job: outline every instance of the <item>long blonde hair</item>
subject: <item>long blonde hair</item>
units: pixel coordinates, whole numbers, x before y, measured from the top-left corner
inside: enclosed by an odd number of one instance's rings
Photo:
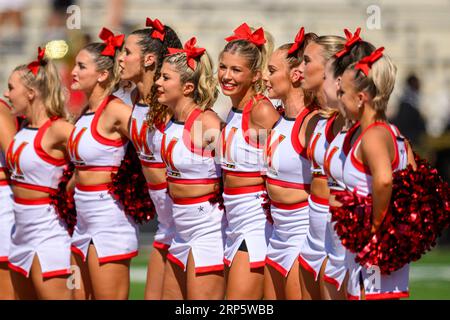
[[[67,90],[63,86],[59,73],[54,63],[50,60],[45,58],[41,61],[36,75],[33,74],[27,65],[21,65],[15,68],[13,72],[20,72],[20,77],[26,87],[35,89],[44,103],[47,116],[50,117],[61,117],[65,119],[67,118],[67,114],[65,106],[67,94]]]

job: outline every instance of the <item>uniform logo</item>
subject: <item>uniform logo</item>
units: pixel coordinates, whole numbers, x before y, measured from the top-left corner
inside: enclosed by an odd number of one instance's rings
[[[273,167],[273,156],[276,150],[279,146],[282,141],[287,137],[285,136],[280,134],[273,142],[272,139],[273,134],[271,133],[268,139],[268,143],[266,147],[265,154],[266,162],[270,171],[275,171]]]
[[[318,133],[314,138],[311,143],[310,146],[307,151],[307,155],[309,160],[312,161],[314,168],[320,168],[316,161],[315,162],[314,155],[317,144],[318,141],[321,136],[321,133]]]
[[[339,149],[336,145],[329,153],[327,157],[325,158],[324,165],[324,169],[325,173],[329,176],[331,176],[330,172],[330,168],[331,162],[332,159],[335,154]]]
[[[85,164],[83,159],[79,156],[78,150],[80,141],[83,135],[87,129],[86,127],[83,127],[74,138],[75,130],[75,128],[72,132],[70,136],[67,144],[67,148],[71,159],[74,164],[79,165],[83,165]]]
[[[28,144],[28,142],[22,142],[15,152],[13,152],[15,141],[14,139],[8,149],[6,157],[7,165],[11,173],[11,178],[15,180],[23,180],[24,176],[22,171],[20,167],[20,157],[24,149]]]
[[[141,160],[155,160],[155,157],[151,151],[147,143],[147,137],[149,128],[146,122],[144,121],[141,128],[139,133],[137,127],[137,120],[132,118],[131,129],[131,138]]]
[[[226,162],[225,165],[227,167],[233,169],[235,168],[234,162],[231,157],[231,155],[230,146],[238,129],[239,128],[233,127],[232,127],[229,132],[227,137],[226,135],[225,137],[226,129],[223,130],[221,142],[221,151],[222,159]]]
[[[173,150],[175,146],[178,141],[178,138],[172,138],[167,147],[166,149],[166,136],[164,133],[161,148],[161,155],[164,162],[166,164],[168,176],[169,175],[177,177],[181,176],[179,171],[175,166],[173,162]]]

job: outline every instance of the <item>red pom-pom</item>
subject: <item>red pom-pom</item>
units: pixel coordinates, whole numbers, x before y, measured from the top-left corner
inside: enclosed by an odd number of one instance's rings
[[[67,229],[70,235],[72,235],[77,221],[77,216],[76,211],[73,191],[69,192],[67,190],[67,186],[74,173],[75,168],[73,164],[69,163],[63,173],[63,175],[58,186],[57,191],[50,193],[51,203],[54,207],[56,212],[61,220],[62,220],[66,223]]]
[[[267,193],[263,193],[261,196],[263,199],[262,207],[266,216],[266,218],[272,225],[274,222],[271,213],[271,202],[269,197]]]
[[[140,161],[133,145],[130,143],[128,145],[126,154],[117,172],[112,174],[112,181],[109,186],[109,193],[123,205],[126,214],[132,217],[136,223],[142,224],[147,222],[154,218],[155,212],[155,207],[149,195],[147,183],[145,177],[142,172]]]
[[[416,158],[417,167],[415,171],[410,165],[405,169],[393,173],[393,187],[390,208],[382,224],[376,233],[367,238],[371,225],[372,214],[371,204],[368,200],[363,214],[353,220],[347,217],[355,214],[352,198],[349,194],[335,198],[345,205],[340,208],[332,207],[330,210],[336,223],[335,230],[341,238],[343,245],[353,252],[357,252],[355,260],[363,266],[368,267],[375,265],[379,267],[382,274],[389,274],[409,263],[417,260],[434,246],[442,231],[450,226],[449,186],[438,174],[437,170],[431,167],[426,160]],[[361,240],[357,243],[347,240],[356,238],[355,234],[361,234]]]

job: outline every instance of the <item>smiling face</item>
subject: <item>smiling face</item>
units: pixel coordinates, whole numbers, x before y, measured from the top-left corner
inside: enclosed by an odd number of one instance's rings
[[[259,78],[261,74],[252,72],[248,66],[246,59],[238,54],[233,54],[229,52],[223,52],[220,58],[218,74],[218,78],[223,94],[231,97],[236,96],[234,97],[244,96],[247,92]]]
[[[141,47],[138,43],[141,39],[140,35],[135,35],[131,34],[133,35],[128,36],[125,42],[124,49],[119,58],[120,75],[122,80],[129,80],[137,83],[139,78],[141,78],[144,71],[143,64],[143,59]]]
[[[286,59],[287,51],[285,50],[276,50],[271,56],[268,66],[268,71],[264,73],[263,80],[266,86],[269,98],[274,99],[282,99],[286,97],[291,87],[291,71],[288,63]]]
[[[300,66],[300,70],[304,78],[302,82],[302,88],[306,90],[310,90],[316,92],[321,90],[324,82],[325,62],[322,54],[323,48],[319,45],[314,42],[310,42],[305,49],[303,61]]]
[[[13,114],[17,116],[25,115],[27,107],[30,105],[29,97],[32,89],[28,88],[23,82],[21,78],[21,71],[14,71],[10,76],[8,80],[8,87],[7,91],[5,91],[4,95],[9,101],[12,107]]]
[[[158,102],[163,105],[170,107],[176,106],[177,102],[184,97],[184,86],[181,81],[180,75],[176,69],[175,66],[169,63],[165,62],[162,66],[161,71],[161,75],[155,84],[156,84],[158,88],[157,90]]]
[[[89,51],[82,49],[76,57],[75,65],[72,71],[72,79],[71,90],[80,90],[86,92],[92,91],[95,86],[98,82],[98,80],[102,74],[102,73],[98,71],[95,63],[93,55],[88,52]]]
[[[341,79],[338,94],[343,105],[345,112],[345,116],[351,120],[355,121],[360,119],[361,114],[361,108],[357,107],[361,104],[361,100],[356,89],[354,80],[355,74],[354,70],[347,69],[344,73]]]

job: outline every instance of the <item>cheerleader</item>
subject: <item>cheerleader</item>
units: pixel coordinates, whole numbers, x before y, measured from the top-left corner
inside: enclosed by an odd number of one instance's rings
[[[124,35],[114,36],[111,31],[104,28],[100,34],[103,43],[91,43],[81,50],[76,57],[76,64],[72,72],[72,90],[82,90],[88,98],[88,105],[80,116],[70,137],[68,148],[71,160],[75,165],[75,201],[77,212],[77,220],[72,241],[73,262],[80,268],[82,281],[80,289],[75,294],[75,299],[127,299],[129,288],[129,274],[130,260],[138,254],[138,228],[130,216],[125,214],[124,204],[114,198],[109,189],[113,173],[117,173],[126,151],[129,133],[128,126],[132,111],[131,107],[111,94],[115,90],[120,78],[117,54],[123,45]]]
[[[14,291],[8,266],[8,258],[11,239],[11,234],[14,223],[13,201],[12,192],[8,179],[8,173],[6,163],[6,154],[7,148],[13,139],[17,129],[17,124],[12,113],[11,108],[4,100],[0,99],[0,201],[1,205],[0,210],[0,292],[0,300],[10,300],[14,299]]]
[[[346,186],[349,190],[363,196],[371,195],[373,200],[371,233],[375,233],[383,222],[388,212],[392,190],[392,175],[394,171],[404,169],[409,162],[414,164],[413,158],[408,156],[409,148],[394,126],[387,122],[385,113],[390,96],[394,88],[396,68],[389,58],[383,54],[384,48],[379,48],[364,58],[350,65],[344,72],[340,85],[340,95],[346,114],[351,120],[360,122],[361,128],[361,134],[353,145],[345,161],[343,173],[343,179]],[[408,264],[389,275],[381,274],[374,268],[368,269],[357,264],[353,259],[349,259],[350,276],[348,290],[349,299],[395,299],[408,297],[409,268]],[[360,290],[360,278],[363,282]]]
[[[295,42],[281,46],[271,56],[264,79],[270,99],[281,99],[284,107],[284,115],[275,125],[268,138],[265,150],[265,164],[267,168],[267,177],[266,184],[271,203],[271,214],[273,221],[273,231],[269,241],[266,260],[264,294],[264,299],[301,299],[298,260],[299,251],[308,229],[308,196],[311,179],[310,164],[306,154],[306,146],[314,128],[317,112],[313,106],[312,94],[304,91],[299,87],[302,79],[299,69],[305,46],[318,36],[312,33],[305,34],[302,27],[296,37]]]
[[[299,260],[303,299],[320,299],[319,277],[323,272],[324,262],[327,258],[325,243],[325,237],[329,208],[328,204],[329,192],[326,175],[323,169],[323,161],[325,152],[329,144],[344,125],[344,118],[338,115],[337,105],[328,100],[325,91],[333,88],[326,84],[325,69],[326,64],[336,53],[344,48],[345,39],[337,36],[322,36],[312,41],[305,49],[303,63],[299,66],[303,76],[302,88],[313,92],[317,99],[322,117],[317,124],[308,146],[308,157],[311,162],[312,181],[308,200],[309,206],[309,227],[306,238],[300,251]]]
[[[119,60],[122,80],[132,81],[136,86],[137,90],[132,95],[137,103],[133,104],[133,108],[130,127],[130,137],[133,144],[138,153],[147,183],[151,199],[155,205],[158,218],[158,227],[153,244],[154,248],[150,254],[147,273],[147,280],[145,294],[145,299],[161,299],[162,295],[163,278],[167,252],[175,233],[172,215],[172,201],[167,191],[167,186],[165,165],[162,160],[160,149],[164,128],[170,118],[169,110],[164,106],[158,103],[155,82],[159,77],[163,60],[169,48],[181,48],[181,42],[173,29],[162,24],[158,19],[152,20],[147,17],[147,28],[134,31],[127,38],[124,45],[124,51]]]
[[[226,231],[226,241],[224,262],[228,266],[227,279],[227,299],[261,299],[263,295],[264,270],[268,241],[273,229],[268,214],[269,205],[264,180],[263,150],[268,131],[276,124],[280,116],[268,99],[262,95],[265,89],[262,80],[262,74],[266,68],[268,56],[272,47],[271,39],[267,38],[262,27],[253,32],[245,22],[234,31],[234,35],[225,39],[229,41],[219,56],[218,79],[224,95],[229,96],[233,106],[228,116],[226,125],[222,132],[221,145],[221,164],[224,175],[224,202],[228,224]]]
[[[72,293],[67,284],[67,278],[71,274],[70,255],[70,237],[64,221],[58,216],[59,208],[54,206],[53,197],[62,190],[57,190],[67,163],[66,145],[73,126],[65,120],[65,100],[58,71],[53,63],[45,58],[45,50],[39,49],[38,59],[27,65],[21,65],[14,70],[9,79],[8,90],[5,95],[13,105],[13,114],[26,118],[26,124],[15,136],[8,148],[6,160],[10,174],[14,197],[13,207],[15,218],[15,226],[12,233],[8,259],[14,288],[19,299],[71,299]]]
[[[160,77],[156,82],[159,103],[167,106],[173,114],[173,118],[165,128],[161,149],[161,153],[166,165],[169,192],[173,202],[173,217],[175,228],[175,235],[170,245],[164,280],[163,299],[224,299],[225,289],[223,256],[225,216],[220,199],[221,170],[215,159],[215,147],[220,135],[221,120],[211,109],[218,96],[217,83],[214,79],[211,60],[204,48],[196,47],[196,39],[192,38],[184,45],[184,49],[169,48],[169,56],[164,60]]]

